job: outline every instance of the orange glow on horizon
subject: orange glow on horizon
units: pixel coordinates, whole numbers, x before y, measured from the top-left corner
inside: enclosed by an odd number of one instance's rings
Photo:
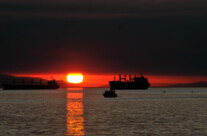
[[[200,81],[207,81],[207,77],[205,76],[172,76],[154,75],[143,75],[148,78],[149,82],[151,85],[151,87],[166,86],[175,84],[190,83]],[[82,83],[76,84],[80,86],[77,87],[103,87],[109,85],[108,82],[109,81],[114,80],[114,75],[110,74],[84,74],[84,80]],[[19,77],[26,77],[41,78],[49,80],[51,80],[51,76],[54,78],[52,79],[61,80],[67,82],[66,73],[61,73],[63,74],[11,74],[11,75]],[[118,75],[116,75],[116,80],[118,79]]]
[[[83,75],[80,73],[69,73],[67,76],[67,81],[70,83],[82,83],[83,81]]]

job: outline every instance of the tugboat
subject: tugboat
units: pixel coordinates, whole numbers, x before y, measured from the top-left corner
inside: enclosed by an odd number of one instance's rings
[[[142,74],[141,72],[140,75],[141,76],[134,75],[133,79],[131,75],[130,74],[128,80],[126,75],[123,76],[125,77],[122,77],[121,73],[119,76],[119,80],[116,80],[114,76],[114,81],[109,81],[110,88],[111,90],[120,89],[148,89],[148,88],[150,85],[147,78],[145,78]]]
[[[104,97],[117,97],[117,93],[116,95],[115,90],[113,90],[109,89],[111,90],[106,90],[103,94]]]

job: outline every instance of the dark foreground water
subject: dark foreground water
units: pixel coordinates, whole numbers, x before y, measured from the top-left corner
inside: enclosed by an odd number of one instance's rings
[[[118,98],[104,98],[102,95],[105,89],[95,88],[97,89],[61,89],[57,90],[9,91],[4,91],[0,90],[0,136],[59,136],[86,135],[90,136],[103,135],[116,135],[153,136],[207,136],[207,88],[178,88],[174,89],[158,88],[152,88],[145,91],[143,90],[139,91],[131,90],[117,90]]]

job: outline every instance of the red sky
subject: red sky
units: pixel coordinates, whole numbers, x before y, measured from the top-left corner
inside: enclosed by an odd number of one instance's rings
[[[1,61],[0,73],[17,73],[13,75],[22,76],[39,77],[48,79],[52,76],[58,80],[66,80],[67,72],[76,71],[83,72],[84,78],[82,85],[88,87],[107,85],[109,80],[113,80],[113,74],[144,72],[148,78],[152,86],[164,85],[180,83],[187,83],[197,81],[206,81],[207,73],[206,53],[207,47],[207,26],[207,0],[137,0],[58,0],[1,0],[1,9],[0,13],[1,19],[0,24],[1,28],[0,55],[0,63]],[[40,74],[42,73],[63,73],[61,74]]]
[[[207,81],[207,77],[203,76],[169,76],[145,75],[145,77],[147,77],[151,85],[151,87],[161,86],[175,84],[186,83],[190,83],[198,81]],[[84,77],[83,82],[84,83],[79,84],[84,87],[98,87],[103,86],[108,84],[108,81],[114,80],[114,75],[109,75],[96,74],[98,75],[92,74],[83,74]],[[20,77],[38,77],[46,79],[51,79],[51,77],[57,80],[62,80],[67,81],[66,77],[67,75],[67,73],[63,73],[65,74],[12,74],[12,75]],[[116,79],[118,79],[118,75],[116,75]]]

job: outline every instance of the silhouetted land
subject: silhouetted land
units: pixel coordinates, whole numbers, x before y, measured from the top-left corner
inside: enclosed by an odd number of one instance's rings
[[[191,83],[180,84],[176,84],[168,86],[166,87],[207,87],[207,81],[200,81]]]

